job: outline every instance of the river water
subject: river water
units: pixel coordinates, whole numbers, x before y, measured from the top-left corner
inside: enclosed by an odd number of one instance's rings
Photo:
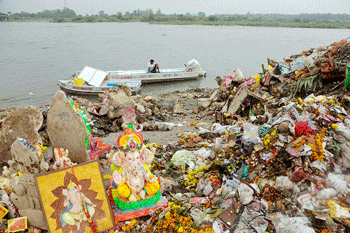
[[[146,69],[148,61],[152,58],[159,64],[160,68],[178,68],[194,58],[199,61],[203,69],[207,71],[207,77],[192,81],[155,84],[143,84],[141,94],[154,94],[200,87],[216,87],[215,76],[226,75],[239,67],[246,77],[262,71],[261,64],[267,64],[267,57],[279,60],[307,49],[327,45],[345,38],[349,37],[349,29],[313,29],[291,28],[250,27],[234,26],[194,26],[162,25],[142,23],[84,23],[10,22],[2,22],[0,26],[0,109],[7,107],[24,107],[29,105],[38,106],[49,104],[52,97],[59,88],[56,84],[59,79],[65,79],[86,65],[103,70]]]

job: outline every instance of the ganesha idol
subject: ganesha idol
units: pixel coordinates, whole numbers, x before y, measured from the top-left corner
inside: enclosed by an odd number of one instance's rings
[[[160,185],[157,179],[150,171],[147,165],[151,163],[154,157],[155,150],[151,147],[151,150],[147,149],[143,142],[143,137],[138,131],[128,128],[117,139],[118,152],[111,151],[108,156],[112,164],[111,168],[112,172],[111,185],[113,187],[112,194],[116,206],[123,210],[130,209],[136,209],[142,207],[151,205],[157,202],[161,198],[160,189]]]

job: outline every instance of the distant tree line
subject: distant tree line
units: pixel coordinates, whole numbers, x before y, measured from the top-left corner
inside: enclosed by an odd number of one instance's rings
[[[41,12],[35,13],[30,13],[22,11],[23,12],[12,14],[12,18],[26,19],[35,18],[53,19],[54,18],[72,18],[77,16],[74,10],[65,7],[61,10],[62,9],[50,10],[45,10]]]
[[[142,10],[138,9],[131,12],[126,12],[124,13],[116,11],[116,13],[111,15],[107,14],[102,10],[96,14],[81,16],[83,15],[78,15],[71,9],[65,7],[61,10],[46,10],[36,13],[28,13],[26,12],[16,13],[11,16],[11,19],[16,20],[41,20],[39,19],[49,20],[53,22],[110,22],[137,21],[154,23],[175,24],[193,24],[216,25],[231,25],[254,26],[288,27],[305,27],[328,28],[350,28],[350,15],[346,14],[299,14],[295,15],[285,14],[252,14],[248,12],[247,14],[217,14],[208,16],[203,12],[201,11],[196,14],[190,14],[189,12],[185,14],[176,14],[176,13],[168,15],[162,13],[160,9],[155,12],[151,9]]]
[[[249,18],[268,19],[291,19],[308,20],[329,21],[350,21],[350,15],[346,14],[333,14],[329,13],[325,14],[318,13],[314,14],[305,13],[292,15],[290,14],[251,14],[249,11],[246,15],[234,14],[228,15],[230,14],[221,14],[215,16],[224,17],[235,17],[240,16]]]

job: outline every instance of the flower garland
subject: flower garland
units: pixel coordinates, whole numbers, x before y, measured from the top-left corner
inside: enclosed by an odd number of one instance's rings
[[[324,141],[324,134],[321,133],[315,136],[314,136],[316,144],[317,145],[315,145],[311,143],[306,143],[306,136],[303,136],[298,139],[299,141],[293,145],[291,146],[295,149],[301,148],[300,147],[301,145],[306,144],[311,147],[312,151],[312,156],[313,160],[318,160],[322,162],[323,162],[324,158],[325,158],[324,153],[323,145],[322,144]]]
[[[191,218],[192,217],[188,217],[188,212],[187,214],[186,210],[182,211],[181,206],[173,203],[169,203],[170,211],[165,214],[164,218],[159,220],[156,227],[156,232],[170,232],[168,233],[176,232],[203,233],[214,233],[214,231],[210,225],[207,225],[203,227],[196,227],[196,225]]]
[[[299,73],[295,76],[295,81],[298,81],[301,76],[309,72],[309,70],[307,69],[301,69],[297,72]]]
[[[319,152],[319,154],[318,155],[313,157],[315,160],[319,160],[319,161],[323,162],[324,158],[325,158],[324,153],[324,149],[322,144],[324,141],[324,136],[323,134],[319,134],[315,136],[316,145]]]
[[[265,149],[269,149],[269,145],[275,143],[277,140],[278,139],[278,135],[277,130],[273,130],[270,134],[266,134],[263,140],[264,146],[265,144]]]
[[[191,170],[193,169],[188,169],[188,174],[186,175],[187,181],[184,181],[184,185],[187,186],[197,185],[198,181],[199,180],[195,177],[197,172],[199,169],[195,171]],[[203,167],[200,167],[200,170],[203,170]]]
[[[323,145],[322,144],[324,141],[324,136],[323,134],[319,134],[315,136],[315,138],[316,146],[310,143],[306,144],[311,147],[313,152],[312,155],[313,160],[318,160],[322,162],[323,162],[324,158],[325,158],[324,153]]]
[[[306,140],[305,142],[306,136],[303,136],[299,138],[300,141],[291,146],[295,149],[297,149],[303,144],[305,144]]]

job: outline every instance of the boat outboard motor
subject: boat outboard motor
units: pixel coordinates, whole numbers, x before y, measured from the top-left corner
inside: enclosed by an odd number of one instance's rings
[[[202,69],[198,61],[194,59],[193,59],[186,64],[185,65],[188,70],[193,71],[198,71],[200,76],[204,76],[205,74],[205,73]]]

